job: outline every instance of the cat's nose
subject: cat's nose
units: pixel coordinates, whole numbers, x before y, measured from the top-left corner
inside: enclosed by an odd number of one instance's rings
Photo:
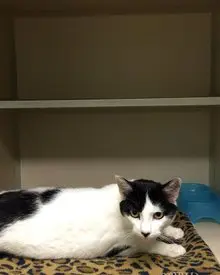
[[[148,232],[149,233],[141,232],[141,234],[146,238],[151,234]]]

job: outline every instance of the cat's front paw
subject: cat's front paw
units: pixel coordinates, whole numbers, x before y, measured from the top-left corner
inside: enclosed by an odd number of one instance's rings
[[[183,238],[184,234],[183,230],[181,228],[177,228],[172,226],[169,226],[165,228],[163,233],[168,237],[170,237],[177,240],[178,239],[179,239]]]
[[[174,228],[173,231],[172,237],[177,240],[183,238],[184,234],[184,231],[180,228]]]
[[[166,252],[167,252],[166,255],[173,258],[176,257],[178,257],[184,255],[186,252],[185,248],[183,246],[176,244],[169,244],[169,246]]]

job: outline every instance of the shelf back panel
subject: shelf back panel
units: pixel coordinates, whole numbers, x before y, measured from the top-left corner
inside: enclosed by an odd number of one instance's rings
[[[111,183],[115,174],[120,174],[129,178],[136,178],[140,177],[163,181],[176,176],[182,177],[184,181],[199,182],[207,184],[209,176],[209,111],[182,111],[152,112],[116,110],[112,111],[85,111],[63,112],[50,111],[44,112],[23,112],[20,116],[21,175],[22,187],[51,186],[65,186],[69,187],[90,186],[100,186]]]
[[[15,36],[17,59],[18,87],[18,95],[20,99],[62,99],[107,98],[177,97],[190,96],[209,96],[210,84],[210,13],[188,14],[105,16],[100,17],[54,18],[45,17],[41,18],[19,18],[15,20]]]
[[[69,15],[76,16],[88,15],[92,16],[97,15],[126,14],[155,13],[167,13],[171,12],[173,13],[215,11],[220,8],[219,2],[210,0],[170,0],[147,0],[149,1],[141,0],[73,0],[55,0],[51,1],[45,0],[31,0],[33,1],[25,0],[1,0],[0,5],[0,13],[7,14],[25,16],[41,16],[45,15],[50,16],[61,15],[65,16]]]
[[[12,59],[13,61],[13,32],[12,34],[13,22],[8,18],[0,18],[0,100],[4,99],[11,99],[14,93],[13,89],[15,86],[14,80],[14,76],[13,76],[15,68],[13,68]]]

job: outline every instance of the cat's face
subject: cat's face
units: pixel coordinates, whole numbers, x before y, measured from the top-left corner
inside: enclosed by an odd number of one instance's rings
[[[116,179],[122,199],[120,203],[120,208],[121,214],[129,220],[132,224],[134,233],[144,238],[148,239],[155,238],[161,235],[162,230],[171,223],[176,214],[177,209],[176,205],[176,201],[179,193],[181,182],[179,178],[174,179],[163,185],[159,183],[149,180],[145,180],[143,179],[130,181],[116,175]]]

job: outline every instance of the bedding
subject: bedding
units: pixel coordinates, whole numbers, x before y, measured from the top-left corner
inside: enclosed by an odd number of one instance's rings
[[[220,274],[220,266],[212,252],[208,246],[197,233],[194,227],[187,217],[182,213],[179,212],[174,222],[174,226],[184,229],[185,237],[177,242],[181,242],[188,252],[184,255],[177,258],[173,258],[157,255],[138,255],[134,257],[124,257],[102,258],[90,260],[65,259],[53,260],[35,260],[27,259],[11,256],[2,255],[0,259],[0,275],[17,275],[21,274],[34,275],[62,275],[66,274],[75,275],[91,274],[106,275],[113,275],[117,274],[122,275],[173,275],[184,274],[203,275]]]

